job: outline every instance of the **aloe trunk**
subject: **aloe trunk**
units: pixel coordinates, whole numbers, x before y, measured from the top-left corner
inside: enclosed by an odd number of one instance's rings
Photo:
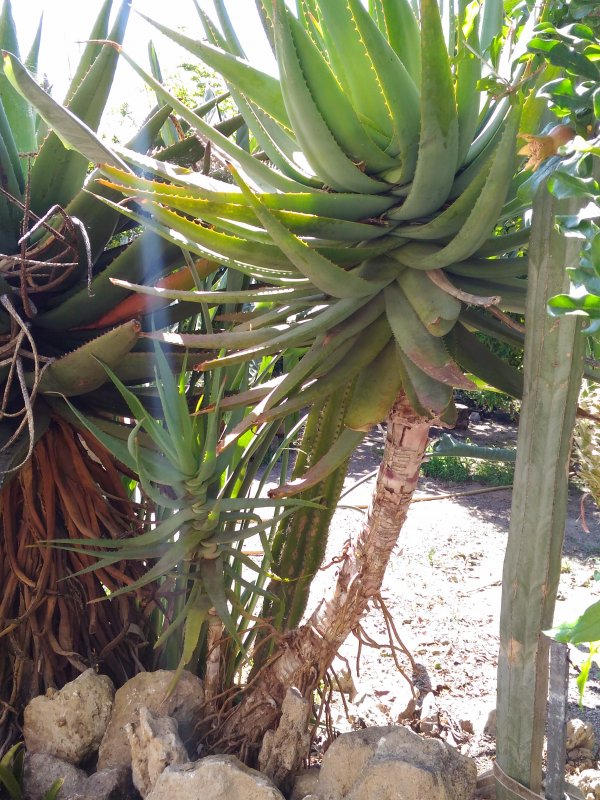
[[[250,751],[259,745],[265,732],[277,724],[283,699],[289,686],[296,686],[308,698],[325,674],[339,648],[361,619],[370,601],[379,592],[388,562],[396,544],[418,481],[419,470],[427,444],[431,422],[416,414],[402,393],[397,399],[388,418],[386,444],[368,514],[354,546],[344,555],[332,595],[321,603],[305,624],[285,635],[280,643],[276,657],[261,671],[251,689],[234,709],[220,731],[220,745],[233,748],[242,741]]]
[[[551,318],[547,312],[547,300],[563,291],[568,281],[564,268],[578,264],[579,240],[561,237],[555,228],[555,214],[576,213],[575,201],[557,201],[543,186],[536,196],[529,252],[529,276],[524,371],[524,392],[519,431],[509,538],[504,566],[498,675],[497,764],[506,775],[535,792],[541,789],[541,766],[548,678],[548,645],[542,630],[551,627],[560,573],[560,565],[567,506],[568,468],[572,434],[583,367],[583,338],[578,317]],[[508,788],[500,773],[497,786],[497,800],[512,800],[522,796]]]

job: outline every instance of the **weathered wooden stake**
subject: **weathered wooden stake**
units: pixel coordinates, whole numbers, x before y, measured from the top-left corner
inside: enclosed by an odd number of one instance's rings
[[[545,792],[546,800],[564,800],[565,791],[566,734],[567,712],[568,670],[568,646],[552,640],[550,647],[550,669],[547,726],[547,747]]]

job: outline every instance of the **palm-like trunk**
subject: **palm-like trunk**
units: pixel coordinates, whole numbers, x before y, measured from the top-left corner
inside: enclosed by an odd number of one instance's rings
[[[105,538],[110,539],[133,535],[140,527],[136,506],[123,488],[120,475],[106,449],[86,433],[78,431],[56,418],[33,450],[32,456],[0,493],[0,757],[19,735],[17,716],[33,697],[69,681],[95,663],[119,685],[144,667],[138,654],[139,644],[133,630],[143,630],[144,618],[155,607],[140,594],[119,597],[116,602],[98,602],[106,598],[106,588],[114,591],[142,576],[143,564],[116,564],[74,577],[76,573],[94,563],[93,557],[47,546],[57,539]]]
[[[218,731],[218,741],[213,746],[239,752],[245,760],[252,760],[266,730],[273,728],[278,720],[282,703],[288,688],[295,685],[307,698],[326,672],[339,649],[351,631],[356,628],[370,600],[379,592],[387,565],[396,543],[418,481],[419,469],[427,444],[431,421],[421,417],[411,408],[405,395],[400,394],[388,418],[386,444],[369,511],[355,544],[344,556],[332,596],[322,602],[303,626],[288,633],[281,640],[276,655],[262,670],[248,689],[241,703],[235,707]]]

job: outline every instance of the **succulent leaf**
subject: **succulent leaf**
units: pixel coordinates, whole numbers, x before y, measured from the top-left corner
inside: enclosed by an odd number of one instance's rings
[[[139,336],[140,326],[137,321],[130,321],[90,341],[76,350],[49,364],[42,374],[38,389],[42,393],[58,393],[67,397],[88,393],[102,385],[108,379],[103,364],[118,365],[123,357],[133,348]]]

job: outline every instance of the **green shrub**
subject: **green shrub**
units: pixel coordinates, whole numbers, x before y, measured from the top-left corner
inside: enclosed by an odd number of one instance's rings
[[[488,485],[499,486],[512,484],[514,477],[514,464],[505,462],[495,462],[477,461],[473,463],[472,480]]]
[[[514,464],[505,462],[490,462],[472,459],[447,456],[430,456],[428,460],[422,463],[421,473],[424,477],[445,482],[454,483],[477,482],[487,485],[496,486],[508,485],[512,483],[514,476]]]
[[[433,456],[423,463],[421,469],[421,474],[425,477],[437,480],[451,482],[467,482],[470,478],[470,468],[468,459],[443,456]]]

